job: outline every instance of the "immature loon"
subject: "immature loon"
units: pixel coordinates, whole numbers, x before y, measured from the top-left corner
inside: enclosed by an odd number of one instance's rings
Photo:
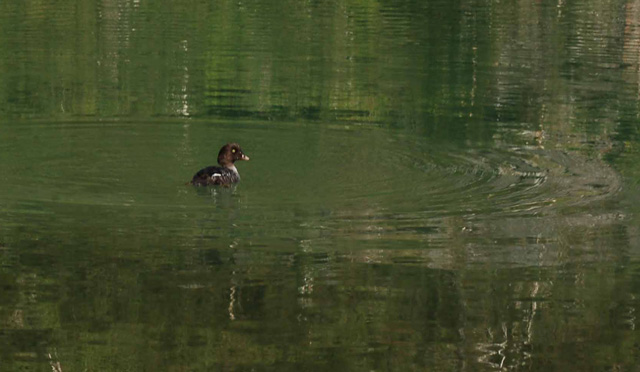
[[[229,186],[232,184],[237,183],[240,179],[239,174],[234,164],[235,161],[240,160],[249,160],[250,158],[244,154],[238,143],[229,143],[221,148],[217,158],[219,166],[209,166],[198,171],[193,177],[190,184],[198,186],[218,185]]]

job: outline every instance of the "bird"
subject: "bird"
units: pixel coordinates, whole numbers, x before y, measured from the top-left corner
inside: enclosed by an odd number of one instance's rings
[[[199,186],[206,186],[215,185],[230,186],[236,183],[241,179],[237,169],[234,164],[237,160],[243,160],[248,161],[250,158],[244,154],[240,146],[236,143],[228,143],[220,149],[217,160],[220,166],[210,166],[199,170],[188,184]]]

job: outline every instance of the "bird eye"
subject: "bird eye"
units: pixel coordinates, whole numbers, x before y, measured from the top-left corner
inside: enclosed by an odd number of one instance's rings
[[[235,153],[237,151],[234,149],[232,149],[232,153]]]

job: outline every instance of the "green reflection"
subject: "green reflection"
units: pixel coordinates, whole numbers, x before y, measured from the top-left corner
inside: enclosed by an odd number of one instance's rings
[[[638,306],[638,59],[640,3],[635,1],[565,2],[408,1],[162,2],[104,0],[100,2],[1,2],[0,9],[0,361],[6,370],[506,370],[630,370],[638,364],[636,317]],[[253,160],[241,166],[242,182],[235,189],[195,189],[183,186],[197,169],[214,163],[218,148],[228,141],[239,141]]]

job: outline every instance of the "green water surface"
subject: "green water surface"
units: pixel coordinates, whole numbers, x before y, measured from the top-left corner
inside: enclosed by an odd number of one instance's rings
[[[640,167],[640,0],[570,1],[205,1],[87,0],[31,1],[0,1],[0,371],[639,371],[640,347],[637,318],[640,307]],[[214,164],[220,146],[237,141],[252,160],[236,164],[243,180],[233,188],[195,188],[185,184],[199,168]]]

